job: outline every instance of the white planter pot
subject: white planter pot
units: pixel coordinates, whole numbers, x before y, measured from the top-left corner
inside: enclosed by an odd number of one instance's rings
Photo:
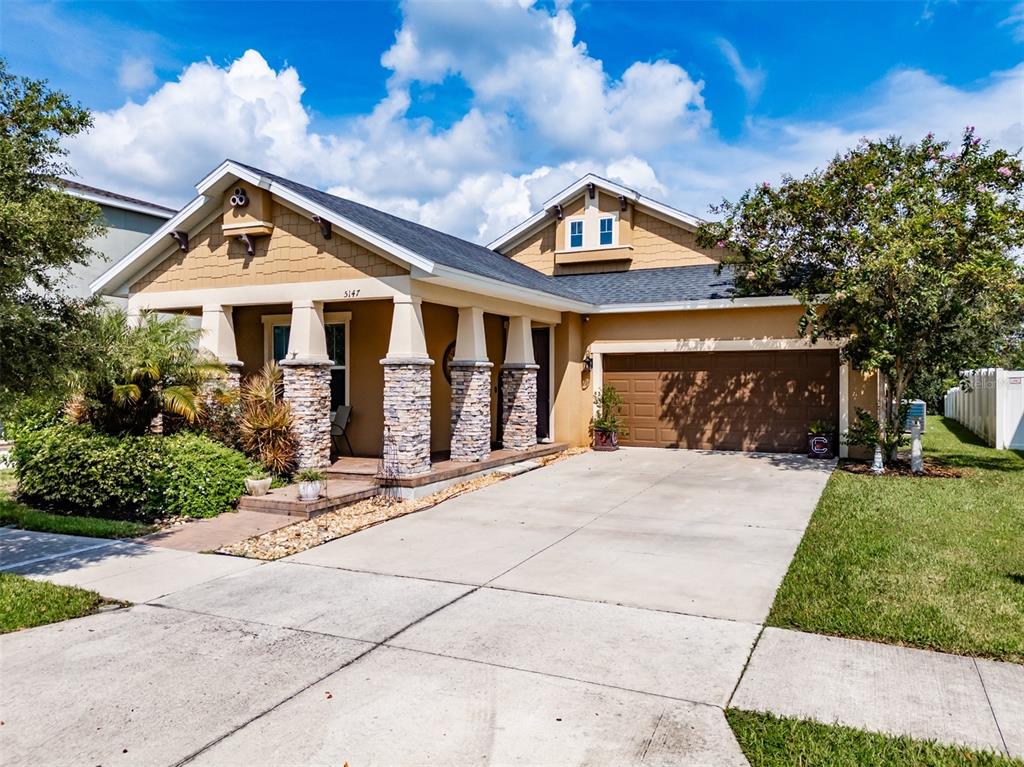
[[[245,484],[247,492],[250,496],[261,496],[266,494],[269,490],[273,479],[268,477],[261,479],[253,479],[249,478],[245,479]]]
[[[307,502],[316,500],[321,494],[323,487],[323,483],[319,481],[314,481],[310,482],[298,482],[298,490],[299,500]]]

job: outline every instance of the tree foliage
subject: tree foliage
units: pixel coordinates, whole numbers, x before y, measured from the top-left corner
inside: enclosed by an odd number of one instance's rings
[[[59,382],[58,373],[90,350],[89,333],[81,330],[91,322],[90,301],[65,296],[68,269],[96,256],[86,243],[103,231],[97,205],[65,194],[59,178],[74,175],[65,160],[64,141],[90,127],[91,115],[60,92],[50,90],[45,82],[16,77],[8,71],[5,60],[0,59],[0,406],[8,405],[16,397]]]
[[[224,365],[196,348],[201,330],[191,327],[182,316],[164,317],[148,312],[143,313],[138,324],[130,324],[124,311],[112,310],[101,315],[95,328],[97,344],[105,351],[93,360],[91,365],[76,368],[71,377],[76,394],[69,404],[69,414],[74,422],[90,424],[103,433],[115,435],[141,435],[147,433],[154,418],[166,412],[194,423],[203,411],[201,394],[206,383],[224,372]]]
[[[914,144],[895,137],[862,143],[804,178],[786,177],[777,188],[765,183],[713,209],[722,220],[702,227],[697,236],[701,246],[723,248],[723,263],[733,264],[740,295],[795,294],[802,303],[801,333],[812,339],[843,341],[842,354],[856,369],[879,372],[889,391],[880,404],[881,440],[898,429],[898,404],[921,373],[937,367],[951,371],[985,363],[1020,327],[1024,303],[1024,270],[1013,254],[1024,244],[1024,170],[1017,154],[992,149],[967,127],[957,147],[929,136]]]

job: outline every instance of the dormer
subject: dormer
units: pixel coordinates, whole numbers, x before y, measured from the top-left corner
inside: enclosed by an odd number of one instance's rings
[[[618,271],[717,263],[722,253],[697,246],[695,234],[702,220],[647,197],[635,190],[589,173],[545,202],[542,209],[521,224],[491,243],[489,247],[510,258],[546,274],[571,274]]]

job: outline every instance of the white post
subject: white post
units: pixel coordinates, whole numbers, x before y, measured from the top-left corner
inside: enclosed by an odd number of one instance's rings
[[[241,366],[242,364],[238,359],[231,306],[213,304],[202,306],[202,317],[200,347],[228,366]]]
[[[388,360],[428,359],[421,305],[422,301],[420,297],[399,295],[394,297],[393,315],[387,356]]]
[[[321,364],[330,362],[327,352],[322,302],[307,300],[294,300],[292,307],[292,319],[289,339],[288,360],[308,364]]]
[[[921,439],[921,419],[914,417],[911,424],[911,438],[912,442],[911,455],[911,466],[912,472],[918,474],[923,473],[924,469],[922,444]]]

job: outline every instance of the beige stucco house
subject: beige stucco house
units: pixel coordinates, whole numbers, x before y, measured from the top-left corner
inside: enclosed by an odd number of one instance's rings
[[[92,291],[127,298],[130,314],[149,309],[201,315],[204,346],[242,377],[277,359],[285,370],[285,392],[296,414],[303,465],[322,466],[330,461],[329,423],[338,405],[352,406],[348,436],[356,455],[378,456],[386,439],[402,476],[422,475],[440,453],[459,461],[479,461],[497,446],[521,450],[544,440],[586,445],[595,390],[612,383],[625,398],[626,445],[802,452],[808,421],[823,417],[844,431],[857,407],[874,408],[876,381],[842,365],[835,344],[811,344],[798,335],[799,304],[787,296],[733,298],[729,271],[717,271],[717,253],[696,246],[698,219],[608,180],[588,175],[554,196],[530,218],[486,248],[237,162],[226,161],[197,185],[198,196],[92,284]]]

